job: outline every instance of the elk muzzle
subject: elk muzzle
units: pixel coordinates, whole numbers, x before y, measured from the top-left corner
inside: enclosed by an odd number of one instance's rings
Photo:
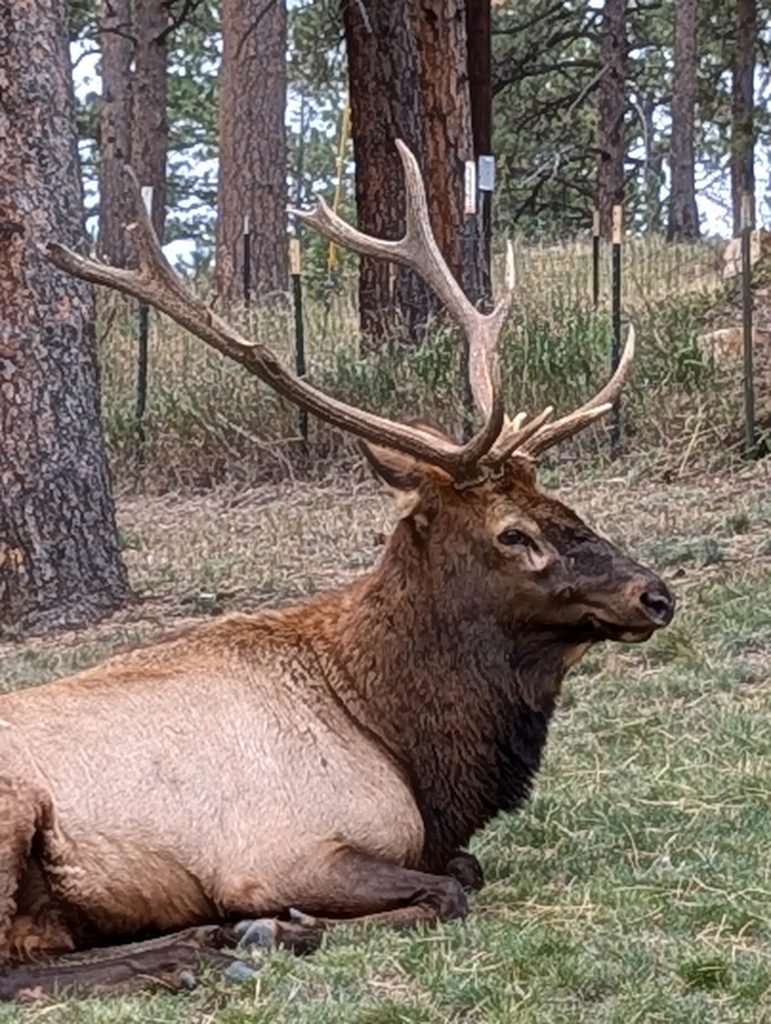
[[[674,616],[675,598],[661,579],[646,570],[639,569],[617,592],[607,594],[606,598],[591,602],[594,606],[587,613],[584,620],[591,628],[595,639],[606,639],[632,643],[647,640],[655,630],[666,626]]]

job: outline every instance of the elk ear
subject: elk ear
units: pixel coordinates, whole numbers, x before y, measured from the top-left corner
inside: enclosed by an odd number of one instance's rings
[[[506,463],[504,467],[503,480],[504,488],[515,482],[536,490],[537,480],[537,463],[528,456],[515,453]]]
[[[376,476],[392,489],[399,492],[415,492],[425,478],[425,474],[421,470],[421,464],[413,458],[402,454],[385,447],[361,441],[359,445]]]
[[[429,466],[411,457],[381,446],[360,442],[360,446],[376,476],[392,490],[402,519],[409,519],[420,536],[425,537],[431,517],[431,510],[435,505],[430,495],[433,490],[431,485],[447,475],[435,467]]]

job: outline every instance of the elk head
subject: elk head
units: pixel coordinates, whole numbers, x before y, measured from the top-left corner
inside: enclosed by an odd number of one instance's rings
[[[634,332],[631,328],[621,359],[609,382],[579,408],[553,422],[551,406],[530,419],[522,412],[510,418],[505,414],[495,349],[513,297],[513,268],[507,260],[507,291],[490,315],[481,313],[470,303],[452,276],[436,244],[428,218],[425,191],[417,161],[404,144],[397,142],[406,178],[406,232],[396,242],[371,238],[344,222],[322,201],[311,211],[294,211],[296,216],[338,244],[357,252],[404,264],[420,274],[434,290],[467,336],[470,384],[482,426],[464,445],[431,428],[392,421],[336,400],[289,372],[266,346],[246,339],[198,299],[164,259],[135,183],[137,224],[131,225],[139,258],[139,270],[116,269],[79,256],[57,244],[48,244],[48,259],[75,276],[116,288],[164,312],[218,351],[241,364],[287,399],[362,440],[375,471],[399,493],[407,512],[391,546],[406,545],[408,534],[417,553],[419,547],[447,601],[463,599],[481,611],[559,633],[578,645],[601,639],[641,640],[670,621],[675,603],[662,582],[597,536],[567,507],[539,492],[535,485],[535,461],[542,452],[589,425],[610,410],[630,372],[634,354]],[[463,575],[463,595],[454,594],[452,581]]]
[[[449,617],[457,620],[492,618],[509,634],[538,633],[574,650],[588,643],[608,639],[639,643],[671,620],[675,601],[661,580],[592,531],[570,508],[537,490],[534,463],[520,456],[510,456],[497,473],[471,486],[459,486],[449,473],[385,449],[368,446],[364,450],[376,474],[396,492],[403,514],[391,544],[399,546],[398,560],[402,563],[411,556],[426,591],[440,595]]]

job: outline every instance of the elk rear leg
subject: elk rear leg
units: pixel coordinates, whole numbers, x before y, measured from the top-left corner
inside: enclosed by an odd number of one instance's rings
[[[19,892],[45,801],[37,790],[9,774],[0,776],[0,963],[10,960],[16,943],[14,928],[19,910]]]
[[[194,971],[202,965],[210,964],[227,969],[234,959],[219,950],[233,939],[217,926],[201,926],[146,941],[93,949],[63,956],[47,961],[18,965],[0,972],[0,1002],[66,994],[79,995],[104,994],[156,987],[176,991],[193,987],[196,980]]]

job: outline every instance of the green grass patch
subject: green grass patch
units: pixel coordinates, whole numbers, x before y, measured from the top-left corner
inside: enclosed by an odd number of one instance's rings
[[[239,984],[204,975],[188,995],[149,994],[0,1008],[0,1024],[248,1024],[400,1024],[404,1022],[499,1024],[769,1024],[771,1016],[771,559],[766,551],[771,495],[767,470],[758,465],[739,479],[710,478],[673,488],[593,479],[571,494],[588,518],[660,568],[676,589],[680,606],[673,625],[642,646],[598,646],[570,676],[531,802],[518,814],[501,817],[475,838],[473,847],[486,871],[487,885],[472,901],[469,919],[418,935],[350,929],[328,936],[319,952],[301,960],[279,952],[260,956],[257,980]],[[345,580],[378,557],[377,536],[391,514],[379,493],[347,478],[327,488],[307,485],[242,492],[231,489],[196,498],[130,499],[119,509],[125,556],[146,602],[96,631],[0,646],[0,673],[5,687],[36,682],[93,662],[115,647],[147,637],[180,616],[212,614],[204,595],[215,593],[222,607],[254,607]],[[722,559],[702,558],[705,538],[720,544]]]

